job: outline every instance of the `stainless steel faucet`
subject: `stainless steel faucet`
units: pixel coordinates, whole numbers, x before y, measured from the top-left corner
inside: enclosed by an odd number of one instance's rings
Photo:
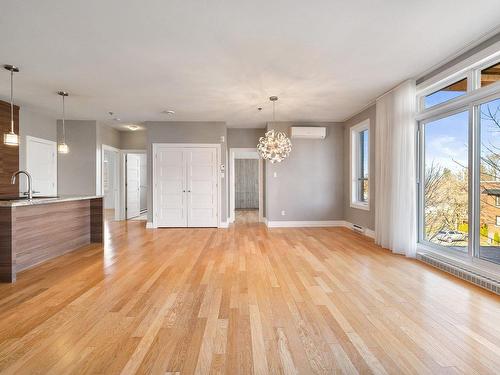
[[[21,170],[19,170],[12,175],[11,180],[11,184],[15,184],[16,178],[19,174],[23,174],[27,176],[27,178],[28,192],[27,190],[28,199],[31,200],[33,199],[32,182],[32,178],[30,174],[28,172]]]

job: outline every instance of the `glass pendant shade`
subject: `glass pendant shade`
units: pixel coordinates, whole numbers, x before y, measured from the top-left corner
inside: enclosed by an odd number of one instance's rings
[[[65,154],[69,153],[69,148],[66,143],[62,143],[58,144],[58,153],[63,154]]]
[[[57,148],[58,148],[58,153],[63,154],[65,154],[69,153],[69,148],[67,144],[66,145],[65,128],[65,97],[69,96],[68,92],[63,91],[59,91],[58,93],[62,98],[62,139]]]
[[[4,133],[4,144],[6,145],[10,145],[15,146],[19,145],[19,139],[18,135],[13,132],[8,132],[10,133]]]
[[[19,136],[14,132],[15,127],[14,120],[14,113],[13,90],[13,77],[15,72],[19,72],[19,68],[15,66],[11,65],[4,65],[4,69],[9,70],[10,72],[10,86],[11,84],[10,91],[10,117],[11,125],[9,133],[4,133],[4,145],[17,146],[19,145]]]
[[[265,133],[265,136],[260,138],[257,147],[259,154],[263,159],[268,160],[272,163],[280,162],[290,155],[292,145],[290,140],[285,133],[272,129]]]

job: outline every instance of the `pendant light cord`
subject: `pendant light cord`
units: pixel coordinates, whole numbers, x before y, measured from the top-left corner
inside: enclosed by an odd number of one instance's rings
[[[14,72],[12,68],[11,71],[11,95],[10,99],[11,111],[11,133],[14,133],[14,115],[13,96],[13,78]]]
[[[275,122],[275,101],[273,101],[273,122]]]
[[[66,96],[62,95],[63,107],[63,117],[62,121],[63,125],[63,142],[65,145],[65,97]]]

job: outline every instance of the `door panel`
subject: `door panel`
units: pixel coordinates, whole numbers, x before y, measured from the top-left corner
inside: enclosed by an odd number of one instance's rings
[[[56,142],[29,137],[27,140],[27,171],[32,175],[32,188],[35,193],[33,195],[57,195],[57,147]],[[26,191],[25,184],[21,184],[21,190]]]
[[[156,187],[155,205],[156,225],[160,227],[217,227],[218,200],[217,179],[217,154],[215,148],[164,148],[160,147],[155,156]]]
[[[217,192],[217,157],[215,148],[201,148],[199,149],[190,149],[186,150],[188,171],[187,175],[188,181],[188,226],[193,227],[217,227],[217,213],[218,209]]]
[[[127,207],[127,219],[136,217],[140,215],[140,155],[128,154],[127,157]]]
[[[155,206],[156,204],[157,225],[163,227],[187,227],[186,188],[186,171],[184,150],[181,148],[160,149],[156,155],[156,187],[157,192]]]

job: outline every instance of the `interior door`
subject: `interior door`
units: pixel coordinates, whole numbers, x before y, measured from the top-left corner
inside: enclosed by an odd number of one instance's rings
[[[32,187],[35,196],[38,195],[50,196],[57,195],[57,146],[56,142],[32,137],[27,137],[27,144],[26,148],[27,152],[26,168],[32,177]],[[20,187],[23,192],[27,189],[24,180]]]
[[[127,219],[136,217],[140,215],[140,155],[134,154],[127,154],[126,159],[126,204],[126,215]]]
[[[217,154],[215,148],[190,148],[185,151],[187,166],[187,189],[188,227],[217,227],[218,198],[217,179]]]
[[[188,225],[187,212],[187,203],[186,196],[187,192],[186,185],[186,156],[184,148],[160,148],[155,155],[155,192],[154,201],[156,225],[160,227],[185,227]]]

